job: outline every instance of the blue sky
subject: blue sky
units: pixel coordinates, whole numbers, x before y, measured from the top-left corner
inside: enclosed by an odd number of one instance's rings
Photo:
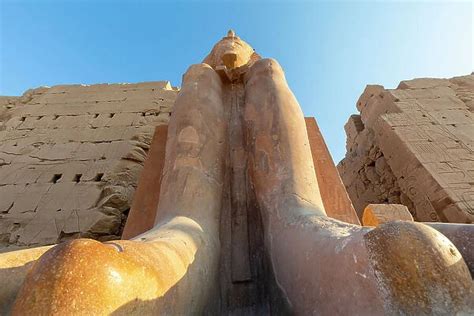
[[[389,88],[395,88],[401,80],[419,77],[447,77],[469,74],[474,70],[474,41],[473,20],[474,10],[472,2],[321,2],[271,1],[235,2],[228,1],[212,2],[198,1],[176,2],[154,1],[42,1],[0,0],[0,95],[19,95],[29,88],[40,86],[73,83],[135,82],[158,80],[170,80],[173,85],[180,85],[182,74],[188,66],[201,61],[216,41],[231,27],[263,56],[276,58],[285,70],[287,78],[306,115],[316,117],[336,164],[345,154],[345,135],[343,126],[349,116],[356,112],[355,103],[366,85],[377,83]]]

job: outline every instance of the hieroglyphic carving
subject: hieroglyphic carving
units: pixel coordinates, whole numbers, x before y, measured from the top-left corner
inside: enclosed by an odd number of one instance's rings
[[[474,147],[474,117],[471,105],[474,75],[445,80],[419,79],[402,82],[397,89],[391,90],[369,86],[361,97],[358,106],[365,123],[364,128],[356,136],[348,134],[348,139],[358,139],[348,149],[348,154],[340,164],[339,169],[354,204],[358,206],[359,210],[369,203],[384,203],[384,196],[373,197],[369,200],[353,175],[361,168],[360,163],[367,160],[363,152],[352,150],[364,143],[364,139],[370,144],[381,149],[381,154],[385,157],[391,172],[397,178],[394,187],[400,187],[400,192],[409,197],[403,201],[419,221],[442,221],[468,223],[474,222],[474,211],[469,193],[464,195],[463,191],[473,190],[474,179],[473,175]],[[370,188],[379,184],[369,179],[366,187]],[[374,135],[370,140],[366,135]],[[380,97],[387,94],[392,97]]]

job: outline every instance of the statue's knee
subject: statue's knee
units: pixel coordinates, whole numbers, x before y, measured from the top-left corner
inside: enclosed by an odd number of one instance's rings
[[[276,59],[270,58],[264,58],[255,62],[253,66],[254,67],[258,70],[263,71],[281,71],[282,69],[280,65]]]
[[[268,76],[272,77],[279,76],[283,76],[284,74],[283,70],[278,61],[272,58],[266,58],[256,61],[252,66],[250,72],[250,77],[249,79],[257,77]]]
[[[220,81],[220,77],[218,75],[210,65],[203,63],[199,63],[201,64],[196,64],[192,65],[188,68],[186,72],[183,76],[183,84],[184,84],[190,81],[197,81],[205,79],[218,80]]]
[[[396,221],[382,224],[365,235],[365,241],[369,255],[370,263],[377,278],[387,294],[388,299],[393,303],[398,304],[400,308],[409,314],[421,312],[420,310],[409,310],[413,308],[421,308],[420,302],[424,302],[429,297],[431,301],[426,303],[426,308],[437,308],[437,304],[443,304],[443,297],[450,297],[451,303],[450,309],[456,309],[462,305],[470,295],[471,277],[468,269],[461,255],[454,245],[443,235],[437,231],[421,223]]]

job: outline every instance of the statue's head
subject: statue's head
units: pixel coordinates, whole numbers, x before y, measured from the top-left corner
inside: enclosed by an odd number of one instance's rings
[[[205,58],[203,62],[208,64],[215,69],[219,66],[226,66],[228,70],[240,67],[254,61],[260,57],[256,54],[251,46],[237,36],[233,30],[229,30],[226,37],[222,38],[213,48],[209,55]]]

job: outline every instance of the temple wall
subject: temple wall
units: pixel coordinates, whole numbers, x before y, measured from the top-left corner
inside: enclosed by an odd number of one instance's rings
[[[360,114],[351,116],[345,126],[347,137],[346,156],[338,165],[339,172],[357,212],[360,217],[365,206],[371,203],[400,203],[406,205],[417,221],[434,221],[468,223],[474,223],[474,74],[450,79],[418,79],[401,82],[397,89],[385,89],[381,86],[368,86],[356,104]]]
[[[156,126],[162,124],[167,124],[177,92],[167,81],[132,84],[65,85],[29,90],[21,97],[0,97],[0,252],[19,248],[53,244],[70,238],[87,237],[102,240],[119,239],[144,161]]]

